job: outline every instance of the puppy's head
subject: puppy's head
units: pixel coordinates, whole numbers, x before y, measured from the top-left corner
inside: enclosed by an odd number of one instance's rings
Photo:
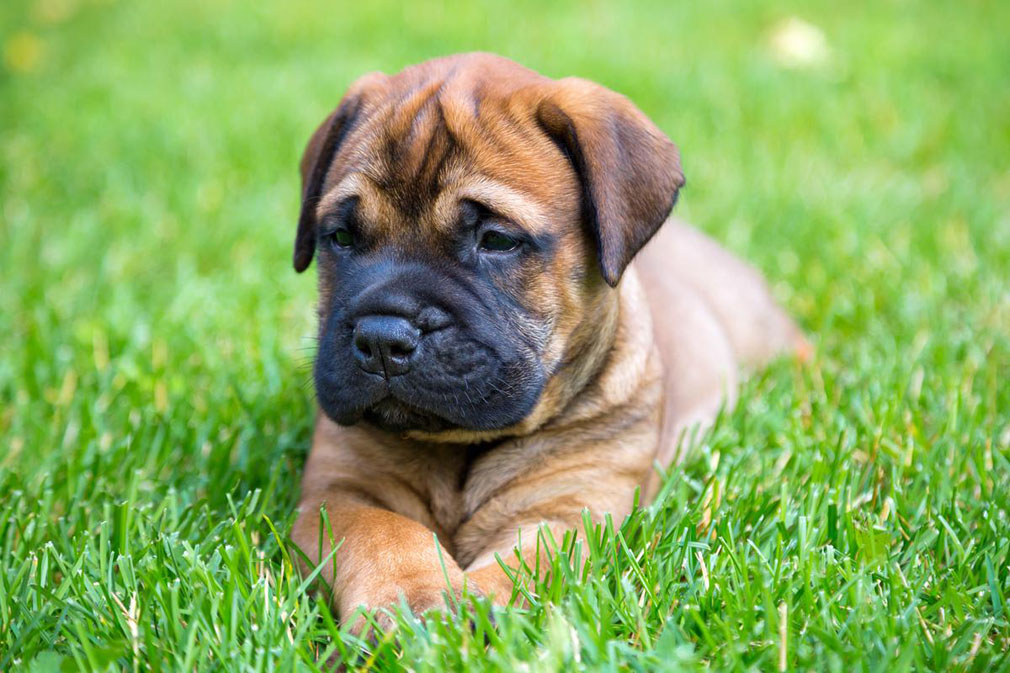
[[[626,98],[583,79],[550,80],[498,56],[470,54],[429,61],[392,76],[370,74],[357,81],[312,137],[302,159],[302,204],[293,262],[300,273],[318,258],[320,338],[315,368],[316,395],[325,414],[340,424],[367,421],[384,429],[430,439],[469,441],[531,430],[559,409],[563,399],[588,377],[616,313],[615,291],[625,267],[665,220],[683,183],[676,147]]]

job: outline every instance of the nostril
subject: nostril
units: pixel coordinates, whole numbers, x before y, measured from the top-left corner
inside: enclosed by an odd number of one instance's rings
[[[353,343],[356,352],[361,356],[367,358],[373,357],[371,345],[366,336],[360,333],[356,333]]]
[[[410,355],[415,350],[415,346],[412,342],[405,342],[394,343],[390,343],[388,350],[390,356],[396,358],[404,358]]]

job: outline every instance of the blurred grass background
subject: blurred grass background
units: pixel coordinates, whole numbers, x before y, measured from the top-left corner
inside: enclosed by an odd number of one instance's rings
[[[1003,2],[671,2],[353,3],[109,0],[6,0],[0,11],[0,671],[20,666],[137,670],[305,669],[332,648],[377,667],[583,668],[664,667],[772,670],[780,663],[817,670],[989,669],[1008,668],[1010,383],[1010,4]],[[498,618],[502,636],[486,655],[459,626],[411,627],[373,648],[338,634],[321,604],[304,597],[285,560],[287,532],[313,416],[310,375],[314,274],[296,275],[289,266],[298,202],[297,160],[307,138],[354,78],[369,70],[391,71],[437,55],[474,49],[498,52],[548,75],[589,77],[628,95],[680,145],[689,182],[677,211],[762,268],[819,348],[816,364],[801,373],[784,363],[748,385],[742,407],[721,422],[700,454],[672,478],[668,497],[623,530],[645,573],[673,597],[637,615],[623,601],[621,564],[600,558],[590,579],[557,589],[527,613]],[[699,530],[685,561],[661,542]],[[783,603],[792,646],[779,637]],[[724,522],[703,534],[705,517]],[[707,558],[703,579],[694,552]]]

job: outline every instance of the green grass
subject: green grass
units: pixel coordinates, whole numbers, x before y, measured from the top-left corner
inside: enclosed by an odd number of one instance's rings
[[[1010,51],[1010,2],[763,3],[734,0],[698,3],[519,2],[466,5],[306,2],[9,0],[0,5],[0,543],[0,670],[311,670],[332,654],[382,670],[778,670],[847,671],[1010,670]],[[629,94],[681,146],[689,185],[678,211],[765,270],[778,296],[811,335],[819,355],[806,370],[784,362],[746,384],[738,409],[725,416],[690,461],[671,472],[659,503],[564,547],[527,609],[501,612],[491,630],[488,605],[463,606],[470,618],[420,623],[405,615],[397,632],[371,645],[345,635],[292,571],[288,531],[314,412],[309,378],[315,280],[290,270],[298,191],[296,164],[304,141],[356,75],[473,48],[500,52],[553,76],[580,74]],[[769,45],[775,26],[793,14],[823,29],[830,51],[824,64],[783,68]]]

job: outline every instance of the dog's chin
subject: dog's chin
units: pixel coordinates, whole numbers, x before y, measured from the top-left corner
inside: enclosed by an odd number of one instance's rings
[[[459,426],[435,414],[415,408],[393,397],[387,397],[373,405],[364,411],[362,418],[366,422],[387,432],[403,434],[411,432],[434,433],[440,433],[449,430],[457,429]]]
[[[543,389],[543,379],[540,368],[526,366],[513,375],[508,369],[496,374],[493,380],[516,381],[507,387],[510,394],[481,387],[482,381],[461,380],[457,386],[465,400],[459,400],[447,383],[431,393],[423,384],[430,382],[422,378],[420,384],[405,377],[396,377],[391,382],[372,375],[366,377],[352,371],[349,375],[328,365],[329,360],[319,359],[316,365],[315,377],[317,402],[325,415],[340,426],[351,426],[362,423],[389,433],[426,441],[472,442],[501,436],[523,421],[535,406]]]

